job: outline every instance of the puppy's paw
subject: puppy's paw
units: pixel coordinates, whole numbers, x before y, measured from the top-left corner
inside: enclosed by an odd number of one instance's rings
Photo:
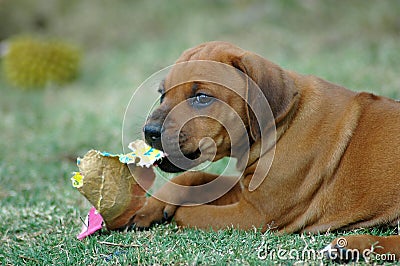
[[[136,228],[149,228],[152,224],[170,220],[173,216],[176,210],[177,206],[166,203],[152,197],[148,198],[144,206],[140,210],[136,212],[132,222]]]

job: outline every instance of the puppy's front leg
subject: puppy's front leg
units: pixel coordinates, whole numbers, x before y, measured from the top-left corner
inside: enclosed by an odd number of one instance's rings
[[[265,228],[265,217],[256,209],[244,199],[242,197],[241,200],[235,203],[228,205],[211,205],[189,206],[182,206],[177,209],[174,218],[178,225],[186,227],[191,227],[208,230],[209,229],[217,230],[232,227],[244,230],[248,230],[254,228]]]
[[[159,222],[165,219],[171,218],[174,214],[177,207],[183,204],[191,203],[195,202],[197,197],[210,198],[214,195],[219,193],[217,186],[214,190],[200,190],[201,195],[197,195],[199,191],[191,193],[190,186],[197,186],[209,183],[218,177],[221,187],[232,184],[234,186],[228,193],[210,203],[213,204],[230,204],[239,200],[241,190],[238,184],[234,185],[235,181],[232,177],[228,177],[199,172],[187,172],[172,179],[170,183],[165,184],[161,189],[157,191],[153,197],[148,198],[145,205],[136,213],[132,222],[138,227],[146,228],[155,222]],[[177,185],[185,186],[189,189],[182,189]]]

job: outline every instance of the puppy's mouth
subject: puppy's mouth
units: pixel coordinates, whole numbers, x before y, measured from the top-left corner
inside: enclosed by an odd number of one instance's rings
[[[201,162],[199,160],[201,153],[199,149],[195,150],[197,151],[188,154],[184,154],[178,155],[170,154],[167,156],[155,162],[154,165],[160,168],[162,171],[170,173],[176,173],[183,172],[192,168],[200,164]]]

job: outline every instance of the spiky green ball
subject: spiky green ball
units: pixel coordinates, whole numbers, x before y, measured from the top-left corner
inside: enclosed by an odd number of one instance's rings
[[[5,75],[9,82],[15,86],[22,88],[42,88],[50,83],[62,84],[72,80],[77,76],[80,59],[80,54],[77,49],[69,45],[59,41],[46,41],[30,37],[18,37],[9,41],[6,53],[4,59],[4,67]]]

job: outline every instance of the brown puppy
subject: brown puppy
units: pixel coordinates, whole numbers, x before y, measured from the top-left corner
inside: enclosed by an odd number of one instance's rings
[[[186,167],[192,167],[205,160],[217,160],[226,156],[236,157],[244,169],[239,181],[228,193],[210,203],[196,206],[178,206],[190,202],[198,203],[192,198],[203,195],[178,190],[168,183],[154,195],[174,204],[169,204],[152,197],[132,220],[138,227],[148,227],[152,223],[173,216],[178,225],[207,229],[220,229],[232,226],[246,230],[251,228],[274,229],[281,233],[304,232],[323,232],[329,230],[346,229],[398,223],[400,216],[400,104],[390,99],[367,93],[356,93],[313,76],[305,76],[283,69],[260,56],[224,42],[210,42],[198,46],[184,52],[177,62],[191,62],[195,60],[207,60],[224,63],[246,74],[257,84],[268,101],[276,127],[275,153],[270,169],[271,148],[262,151],[261,134],[267,130],[267,124],[256,120],[255,113],[268,112],[269,108],[262,103],[256,104],[260,97],[253,97],[249,91],[249,83],[239,75],[229,71],[225,73],[203,66],[195,67],[183,64],[172,68],[161,87],[162,103],[149,118],[144,129],[147,143],[163,150],[172,143],[177,144],[168,151],[169,157],[160,164],[160,168],[168,172],[180,172],[183,168],[171,162],[180,158],[193,160]],[[348,237],[346,245],[338,245],[336,239],[329,247],[334,248],[363,250],[374,245],[376,253],[392,252],[400,259],[400,235],[387,238],[364,236]],[[186,172],[171,181],[176,184],[191,186],[202,185],[214,180],[218,176],[196,172]],[[254,190],[249,188],[255,169],[266,165],[262,183]],[[231,134],[222,124],[231,124],[239,120],[247,135],[243,135],[243,129]],[[203,82],[201,78],[212,80],[217,75],[236,89],[230,90],[214,82]],[[235,151],[235,147],[243,146],[245,141],[249,144],[249,152]],[[220,102],[231,107],[237,114],[233,115]],[[224,182],[231,182],[231,178],[223,177]],[[179,130],[178,138],[170,137]],[[173,112],[174,107],[179,107],[179,112]],[[202,141],[205,137],[214,142]],[[250,110],[248,105],[257,106]]]

